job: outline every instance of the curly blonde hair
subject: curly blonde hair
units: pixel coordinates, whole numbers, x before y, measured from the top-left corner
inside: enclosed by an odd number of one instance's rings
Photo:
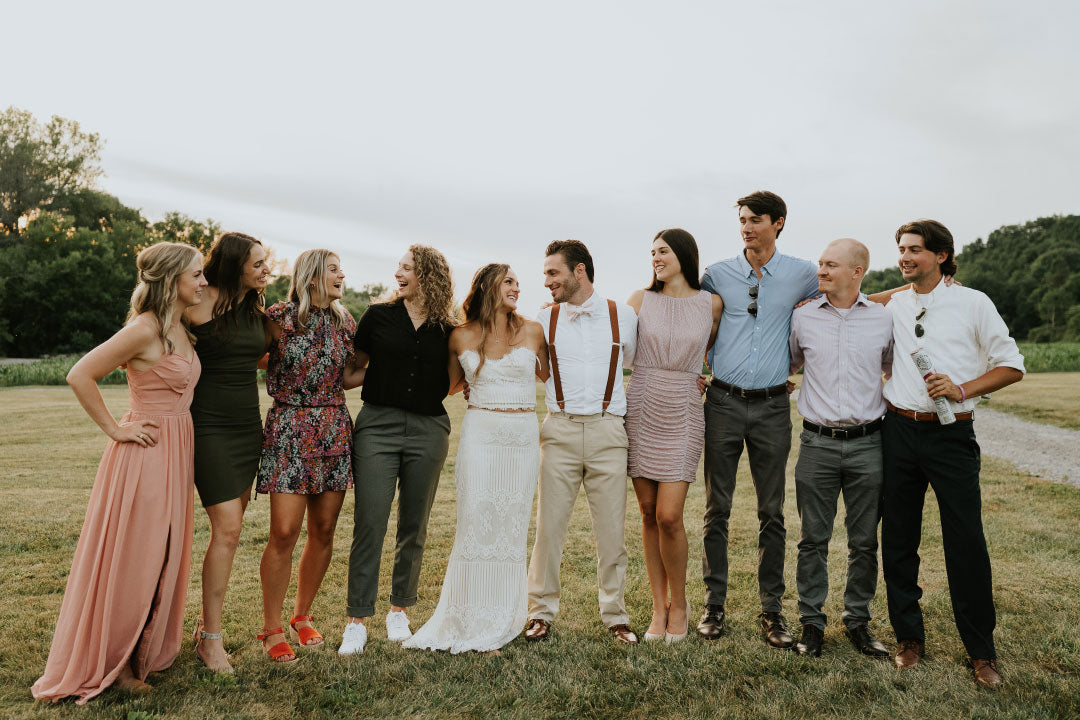
[[[441,252],[429,246],[415,244],[407,248],[413,257],[414,269],[418,282],[418,289],[423,309],[428,321],[447,327],[455,327],[458,323],[458,313],[453,297],[454,289],[452,275],[447,261]]]
[[[178,280],[191,266],[196,259],[201,257],[199,250],[190,245],[173,242],[159,242],[141,250],[136,257],[136,265],[138,272],[138,282],[132,294],[125,324],[130,324],[136,317],[145,312],[151,312],[157,324],[159,336],[166,354],[171,354],[174,350],[173,342],[168,337],[178,293]],[[188,328],[186,321],[182,321],[182,326],[194,346],[195,338]]]

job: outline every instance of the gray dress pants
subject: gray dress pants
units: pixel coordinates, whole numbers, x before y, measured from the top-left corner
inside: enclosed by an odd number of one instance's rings
[[[790,398],[785,394],[766,399],[741,399],[713,385],[707,389],[705,408],[706,433],[705,438],[704,465],[707,493],[703,535],[703,577],[706,587],[706,604],[725,605],[728,582],[728,527],[739,460],[745,444],[756,493],[759,524],[758,541],[758,577],[760,601],[763,612],[780,612],[784,589],[785,529],[783,512],[786,464],[791,442]]]
[[[798,511],[802,522],[802,535],[798,546],[797,581],[801,621],[824,630],[827,621],[823,608],[828,590],[827,560],[839,495],[843,493],[848,544],[847,578],[842,618],[845,625],[865,624],[871,619],[869,605],[875,593],[878,569],[878,528],[883,478],[881,432],[847,440],[829,438],[804,430],[801,435],[800,453],[795,472]]]
[[[366,403],[358,414],[354,426],[353,451],[354,490],[354,518],[353,539],[349,561],[347,613],[352,618],[373,616],[378,590],[382,548],[395,491],[398,495],[397,533],[390,599],[392,605],[407,607],[415,604],[429,516],[449,444],[450,423],[447,415],[427,416],[400,409]]]

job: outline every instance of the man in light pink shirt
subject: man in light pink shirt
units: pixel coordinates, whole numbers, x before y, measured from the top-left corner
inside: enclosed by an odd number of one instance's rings
[[[843,615],[845,633],[861,654],[886,659],[890,652],[869,632],[869,605],[875,593],[877,576],[877,532],[883,474],[880,430],[886,407],[882,391],[882,374],[890,375],[893,355],[893,334],[891,313],[859,292],[870,259],[865,245],[849,238],[831,242],[818,262],[819,290],[825,294],[794,310],[789,341],[792,373],[805,367],[797,407],[804,418],[799,458],[795,470],[798,510],[802,523],[796,576],[803,633],[795,648],[800,655],[821,656],[826,618],[823,608],[828,590],[827,555],[840,492],[844,495],[849,556]]]

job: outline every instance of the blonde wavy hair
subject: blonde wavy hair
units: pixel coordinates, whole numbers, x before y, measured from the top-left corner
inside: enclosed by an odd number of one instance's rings
[[[313,300],[317,301],[326,300],[326,267],[329,256],[336,257],[340,264],[340,257],[337,253],[327,249],[313,249],[302,252],[296,259],[290,279],[289,299],[298,305],[298,323],[301,328],[305,328],[310,317]],[[335,329],[344,329],[347,311],[335,298],[329,305]]]
[[[187,244],[172,242],[159,242],[144,249],[136,256],[136,265],[138,272],[138,282],[132,294],[125,324],[130,324],[136,317],[145,312],[151,312],[158,326],[159,335],[167,355],[174,351],[174,343],[168,338],[178,294],[178,278],[191,267],[193,261],[201,256],[199,250]],[[183,320],[182,325],[193,345],[196,340]]]
[[[413,256],[415,275],[416,273],[421,304],[428,321],[447,327],[457,326],[459,313],[453,299],[454,289],[452,275],[447,261],[441,252],[429,246],[414,243],[407,249]]]

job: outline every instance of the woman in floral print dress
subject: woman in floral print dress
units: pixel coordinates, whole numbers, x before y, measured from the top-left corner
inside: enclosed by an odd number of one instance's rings
[[[307,537],[299,565],[298,589],[290,624],[301,645],[321,645],[323,638],[313,626],[310,608],[331,559],[334,530],[346,490],[352,487],[351,451],[352,423],[344,399],[344,367],[353,354],[354,320],[340,304],[344,275],[337,254],[322,249],[305,251],[296,259],[288,300],[266,309],[272,339],[267,370],[267,389],[275,402],[267,414],[257,486],[258,493],[269,493],[271,506],[270,535],[260,566],[264,611],[263,632],[259,636],[272,661],[291,662],[297,658],[282,631],[281,612],[291,575],[292,553],[307,513]]]

